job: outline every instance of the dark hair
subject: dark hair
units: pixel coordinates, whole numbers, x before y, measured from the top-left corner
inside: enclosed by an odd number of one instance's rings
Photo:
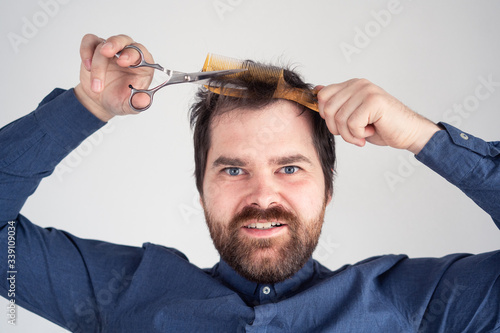
[[[266,75],[262,75],[261,70],[271,73],[277,69],[283,70],[283,78],[288,89],[302,89],[309,100],[317,100],[312,90],[312,85],[305,83],[297,73],[290,69],[285,69],[260,64],[246,60],[246,68],[250,68],[247,72],[210,81],[209,87],[216,87],[222,90],[237,87],[240,93],[238,97],[224,95],[216,93],[204,87],[200,88],[196,94],[195,101],[190,108],[190,123],[193,130],[196,185],[199,193],[203,196],[203,183],[208,153],[211,143],[211,122],[215,117],[227,112],[240,108],[260,109],[277,101],[274,95],[277,85],[277,77],[271,76],[270,79],[265,79]],[[313,143],[320,160],[325,180],[325,190],[327,195],[333,195],[333,181],[335,165],[335,146],[334,137],[328,129],[325,122],[318,113],[294,101],[303,112],[310,112],[313,126]]]

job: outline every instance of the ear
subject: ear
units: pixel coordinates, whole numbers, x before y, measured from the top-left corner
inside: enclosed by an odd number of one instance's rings
[[[204,205],[202,196],[200,194],[199,201],[202,208],[203,210],[205,208]]]

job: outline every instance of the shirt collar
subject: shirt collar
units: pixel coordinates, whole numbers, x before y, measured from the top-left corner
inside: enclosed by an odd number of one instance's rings
[[[303,285],[313,277],[314,271],[314,261],[311,257],[300,270],[290,278],[282,282],[271,284],[261,284],[249,281],[240,275],[221,259],[219,263],[214,267],[213,271],[214,277],[221,281],[239,294],[247,304],[255,306],[272,302],[276,302],[282,299],[287,298],[303,289]]]

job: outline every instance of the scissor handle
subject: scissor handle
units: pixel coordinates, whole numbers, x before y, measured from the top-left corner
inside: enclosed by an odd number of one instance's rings
[[[141,112],[146,110],[152,105],[153,101],[153,97],[156,92],[169,84],[168,80],[154,88],[150,89],[137,89],[132,86],[133,85],[128,85],[131,90],[131,91],[129,99],[129,105],[134,111]],[[133,97],[138,94],[146,94],[149,98],[149,103],[145,106],[141,108],[136,107],[133,103]]]
[[[141,49],[138,47],[134,45],[128,45],[124,47],[122,51],[119,52],[115,55],[119,58],[124,49],[133,49],[138,52],[140,57],[140,61],[136,64],[134,65],[130,65],[129,68],[150,67],[161,71],[165,71],[163,67],[161,65],[148,63],[145,59],[144,55]]]
[[[153,98],[154,94],[157,91],[154,89],[149,90],[143,89],[137,89],[132,86],[132,85],[128,85],[131,90],[131,91],[129,99],[129,105],[134,111],[141,112],[147,110],[151,106],[153,102]],[[144,107],[140,108],[134,106],[133,101],[133,99],[136,94],[144,94],[148,95],[149,99],[149,103]]]
[[[137,89],[130,85],[129,86],[131,92],[129,98],[129,105],[134,111],[141,112],[146,110],[152,105],[154,93],[162,87],[162,85],[152,89]],[[139,53],[140,61],[134,65],[130,65],[129,68],[147,67],[159,70],[165,72],[164,68],[161,65],[148,63],[145,59],[142,50],[138,47],[134,45],[128,45],[123,48],[124,49],[115,55],[119,58],[122,53],[125,49],[132,49]],[[139,108],[134,106],[133,101],[134,96],[138,94],[146,94],[149,98],[149,103],[145,107]]]
[[[215,76],[234,74],[247,69],[241,69],[223,70],[212,72],[204,72],[188,73],[166,70],[160,64],[151,64],[145,61],[144,55],[141,49],[134,45],[126,45],[124,49],[116,54],[116,57],[120,57],[121,53],[126,49],[132,49],[139,53],[140,61],[134,65],[129,66],[129,68],[148,67],[162,71],[170,77],[167,80],[158,86],[152,89],[135,89],[132,85],[128,85],[131,90],[129,101],[129,105],[134,111],[141,112],[147,110],[152,105],[154,93],[160,89],[168,85],[205,80]],[[138,94],[146,94],[149,98],[149,103],[144,107],[139,108],[134,106],[133,101],[134,96]]]

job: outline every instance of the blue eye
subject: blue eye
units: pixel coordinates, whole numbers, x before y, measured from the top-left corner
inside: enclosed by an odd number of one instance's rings
[[[242,174],[242,170],[241,168],[233,167],[228,167],[230,168],[225,168],[224,170],[228,175],[233,176],[237,176]]]
[[[280,172],[287,174],[293,174],[295,173],[300,169],[296,166],[286,166],[281,169]]]

